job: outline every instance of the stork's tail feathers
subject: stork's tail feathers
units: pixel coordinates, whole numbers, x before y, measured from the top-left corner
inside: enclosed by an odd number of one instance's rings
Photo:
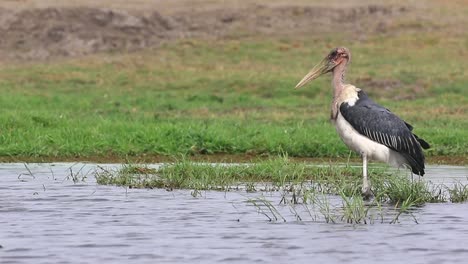
[[[429,149],[430,147],[430,145],[424,140],[418,137],[417,135],[413,134],[414,135],[416,139],[420,144],[423,149]]]
[[[424,169],[425,169],[424,160],[422,162],[417,160],[413,157],[411,155],[405,154],[404,155],[406,159],[409,164],[408,165],[410,166],[413,173],[422,176],[424,176],[425,172]]]
[[[430,145],[424,140],[418,137],[417,135],[413,134],[416,139],[420,144],[423,149],[427,149],[430,148]],[[406,122],[405,123],[405,124],[411,132],[413,130],[413,126],[412,126]]]
[[[421,149],[417,150],[416,149],[415,155],[405,154],[403,154],[407,161],[409,166],[411,167],[412,172],[418,175],[423,176],[425,173],[424,168],[425,170],[425,159],[424,154]],[[431,146],[424,140],[418,137],[417,135],[413,134],[414,138],[418,141],[420,145],[423,149],[427,149]]]

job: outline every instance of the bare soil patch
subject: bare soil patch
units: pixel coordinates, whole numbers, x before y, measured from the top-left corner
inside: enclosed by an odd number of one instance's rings
[[[344,34],[355,40],[361,39],[373,34],[394,34],[404,30],[430,30],[435,28],[432,24],[420,24],[396,23],[416,14],[420,11],[414,6],[378,5],[353,5],[342,7],[327,7],[314,4],[300,4],[294,5],[280,4],[272,5],[258,4],[250,0],[248,4],[235,6],[209,5],[205,9],[201,7],[193,8],[189,4],[185,9],[180,7],[169,12],[161,6],[166,14],[161,13],[156,5],[145,10],[129,10],[121,7],[113,8],[73,6],[48,6],[41,5],[37,8],[13,8],[9,5],[0,9],[0,57],[4,60],[41,60],[59,57],[73,57],[102,52],[123,51],[132,51],[157,46],[166,41],[187,38],[237,38],[245,36],[275,36],[316,37],[325,34]]]

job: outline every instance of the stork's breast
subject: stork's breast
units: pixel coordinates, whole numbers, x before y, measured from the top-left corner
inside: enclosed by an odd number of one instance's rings
[[[355,129],[351,125],[341,114],[339,111],[335,122],[335,126],[338,133],[343,142],[352,150],[360,154],[365,154],[369,159],[376,160],[384,162],[388,162],[389,158],[390,150],[389,148],[379,143],[372,140],[361,134]]]

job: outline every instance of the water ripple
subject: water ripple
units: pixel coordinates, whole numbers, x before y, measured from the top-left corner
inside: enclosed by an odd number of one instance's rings
[[[193,198],[188,190],[169,191],[156,189],[149,190],[127,189],[110,186],[98,186],[93,177],[87,177],[86,182],[74,182],[68,177],[70,164],[28,164],[35,177],[24,175],[18,179],[18,175],[26,172],[23,164],[2,164],[0,168],[0,202],[0,230],[1,238],[0,263],[117,263],[190,263],[309,263],[313,262],[324,263],[342,262],[351,263],[464,263],[468,257],[468,250],[465,245],[468,240],[468,212],[465,204],[429,204],[413,212],[421,224],[415,224],[411,217],[402,215],[400,224],[393,225],[376,223],[372,225],[332,224],[308,219],[298,222],[286,206],[277,206],[287,221],[270,222],[245,200],[259,195],[242,192],[204,192],[203,198]],[[452,180],[466,180],[467,167],[429,167],[427,171],[429,181],[448,183]],[[95,165],[85,163],[83,171],[90,171]],[[268,198],[280,200],[279,194],[272,193]]]

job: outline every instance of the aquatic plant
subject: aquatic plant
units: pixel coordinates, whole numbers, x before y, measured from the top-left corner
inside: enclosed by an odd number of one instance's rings
[[[441,186],[437,186],[419,179],[417,180],[413,180],[403,175],[396,174],[389,177],[382,178],[376,181],[374,185],[374,193],[377,200],[389,202],[400,206],[403,202],[418,206],[428,202],[444,202],[445,198],[442,191]]]
[[[129,166],[125,166],[120,170],[115,171],[105,168],[99,165],[95,172],[95,176],[98,184],[107,185],[113,185],[122,186],[130,188],[163,188],[167,187],[164,181],[155,175],[151,174],[147,174],[133,173],[133,169],[128,170]]]
[[[84,174],[83,169],[86,165],[84,164],[76,171],[73,170],[74,165],[73,165],[68,168],[69,172],[69,175],[65,178],[67,179],[71,179],[75,184],[81,182],[85,182],[87,178],[90,173],[90,171],[89,171],[85,173]]]
[[[343,214],[341,219],[347,222],[347,223],[358,224],[362,223],[367,224],[369,211],[371,207],[365,204],[360,192],[355,192],[352,196],[346,195],[343,191],[340,195],[343,202]]]
[[[270,220],[268,221],[276,221],[281,220],[285,222],[286,222],[286,220],[272,203],[264,197],[263,196],[261,197],[248,199],[247,202],[255,207],[259,213],[265,216]]]
[[[460,182],[456,182],[453,186],[449,187],[446,187],[449,193],[450,199],[451,202],[456,203],[462,203],[468,201],[468,184],[464,184]]]
[[[413,194],[410,194],[406,199],[400,202],[400,201],[395,205],[395,209],[396,209],[398,213],[395,216],[390,222],[390,224],[398,223],[400,215],[406,213],[413,217],[415,223],[419,223],[418,222],[416,218],[412,212],[415,206],[420,205],[419,203],[418,205],[419,200],[412,198]]]
[[[338,193],[338,186],[359,179],[360,169],[342,166],[310,166],[303,162],[295,162],[285,157],[279,157],[248,164],[210,164],[194,162],[184,158],[178,159],[172,163],[165,164],[156,170],[137,165],[128,164],[116,171],[112,171],[99,167],[95,174],[99,184],[132,185],[132,187],[180,188],[191,189],[195,187],[207,190],[221,190],[234,189],[242,185],[251,191],[256,189],[253,183],[262,183],[271,190],[283,188],[294,185],[301,185],[307,182],[314,182],[316,188],[320,188],[330,192]]]

